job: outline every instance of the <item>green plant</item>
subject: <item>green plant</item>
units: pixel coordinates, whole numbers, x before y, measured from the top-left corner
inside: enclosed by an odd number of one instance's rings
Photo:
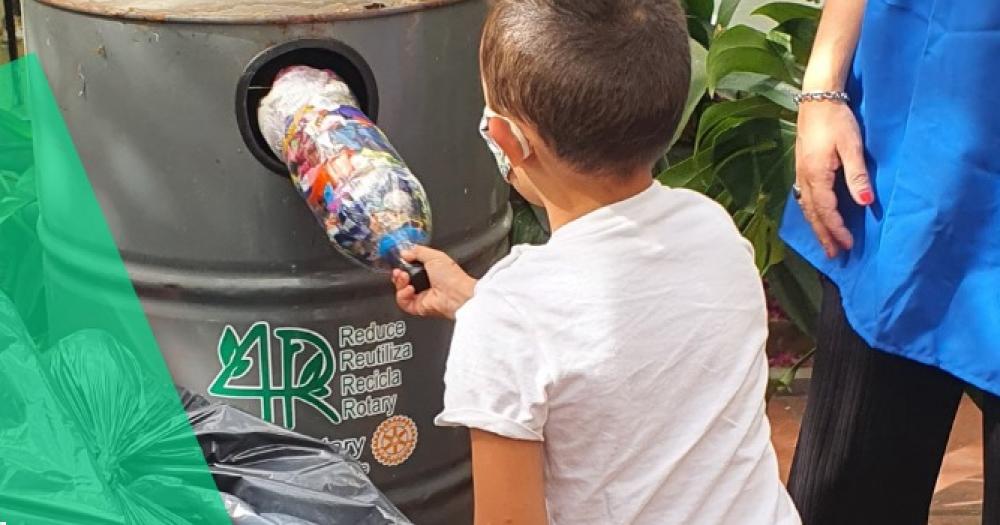
[[[753,11],[753,16],[769,18],[773,27],[766,31],[731,22],[740,0],[723,0],[715,14],[712,0],[686,0],[691,39],[693,72],[690,92],[682,124],[674,139],[676,144],[657,178],[666,185],[692,189],[706,194],[725,206],[741,231],[755,247],[756,263],[786,315],[805,333],[814,337],[820,297],[818,275],[809,265],[787,249],[778,236],[778,229],[795,175],[796,108],[792,96],[798,93],[820,17],[820,8],[809,5],[777,1],[765,4]],[[788,388],[808,354],[777,381],[776,389]]]
[[[546,243],[550,234],[544,219],[544,211],[537,207],[533,206],[512,189],[511,204],[513,215],[510,237],[512,244],[527,244],[538,245]]]
[[[781,2],[764,4],[754,14],[767,16],[778,24],[767,33],[741,24],[727,27],[728,19],[722,15],[733,10],[737,2],[723,1],[717,21],[708,37],[706,49],[692,29],[693,79],[682,129],[693,127],[690,155],[674,162],[657,176],[660,181],[671,186],[695,189],[712,197],[728,209],[742,232],[752,241],[757,251],[757,265],[763,275],[785,259],[786,253],[777,235],[777,228],[794,175],[795,109],[792,97],[798,90],[820,11],[812,6]],[[689,19],[689,26],[703,27],[704,0],[688,0],[689,13],[700,13]]]

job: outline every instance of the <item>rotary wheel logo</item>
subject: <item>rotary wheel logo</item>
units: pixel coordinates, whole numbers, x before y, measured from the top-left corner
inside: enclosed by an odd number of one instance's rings
[[[418,438],[417,426],[413,420],[406,416],[396,415],[382,422],[375,431],[371,443],[371,447],[374,458],[381,464],[385,466],[397,466],[407,461],[415,449]]]

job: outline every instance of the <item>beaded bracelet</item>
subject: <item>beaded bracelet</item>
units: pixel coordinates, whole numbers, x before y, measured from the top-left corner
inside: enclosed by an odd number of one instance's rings
[[[800,93],[793,96],[793,101],[798,105],[803,102],[818,101],[834,101],[849,102],[850,99],[847,93],[842,91],[814,91]]]

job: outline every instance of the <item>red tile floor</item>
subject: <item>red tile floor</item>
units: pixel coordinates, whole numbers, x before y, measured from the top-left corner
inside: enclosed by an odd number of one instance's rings
[[[964,398],[954,425],[932,504],[929,525],[980,525],[982,493],[982,432],[980,411],[970,399]],[[774,445],[778,454],[783,478],[787,477],[806,399],[804,395],[776,396],[770,403],[768,410],[771,421]]]

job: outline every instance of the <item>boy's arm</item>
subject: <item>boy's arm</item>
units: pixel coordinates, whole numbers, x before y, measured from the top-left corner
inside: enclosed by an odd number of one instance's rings
[[[471,429],[475,510],[475,525],[496,525],[505,524],[528,525],[544,525],[548,523],[544,491],[543,456],[543,442],[511,439],[477,429]]]
[[[475,297],[459,311],[444,378],[445,386],[443,411],[435,418],[435,425],[470,428],[471,436],[476,525],[547,525],[547,517],[543,478],[543,444],[550,403],[548,394],[555,389],[554,375],[537,344],[533,323],[510,302],[513,293],[495,281],[489,281],[475,290]],[[427,264],[433,287],[435,275]]]

